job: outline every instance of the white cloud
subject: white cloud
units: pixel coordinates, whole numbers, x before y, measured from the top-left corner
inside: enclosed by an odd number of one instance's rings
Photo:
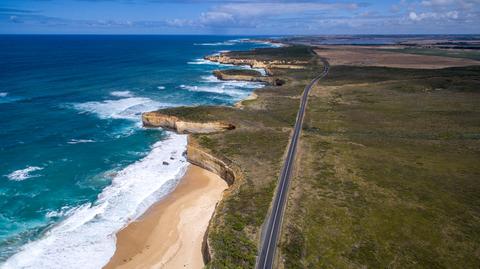
[[[426,0],[428,1],[423,1],[420,3],[424,6],[442,6],[454,4],[455,3],[459,1],[455,0]]]
[[[419,16],[415,13],[417,12],[410,12],[409,15],[410,20],[416,21],[420,20]]]
[[[226,4],[218,6],[216,10],[238,16],[246,17],[253,16],[269,16],[285,14],[295,14],[307,12],[329,11],[342,10],[354,10],[358,8],[357,3],[313,3],[306,2],[302,3],[248,3]]]
[[[427,7],[435,9],[444,9],[448,8],[455,7],[467,10],[470,9],[477,7],[480,3],[480,0],[422,0],[420,4],[425,7]]]
[[[192,26],[193,22],[191,20],[183,19],[168,19],[170,20],[166,20],[166,24],[169,26],[175,27],[179,27]]]
[[[257,25],[264,25],[268,23],[272,20],[274,21],[286,16],[295,20],[297,18],[301,21],[306,19],[305,14],[316,15],[318,16],[320,12],[326,12],[333,13],[336,11],[344,10],[351,11],[359,8],[357,4],[353,3],[343,3],[339,4],[333,3],[324,3],[302,2],[298,3],[286,2],[279,3],[267,2],[246,2],[242,3],[230,3],[217,5],[207,12],[201,13],[200,17],[196,20],[197,26],[204,27],[221,27],[225,28],[232,27],[257,27]]]
[[[459,12],[457,11],[451,11],[443,13],[430,12],[426,12],[418,13],[412,11],[412,12],[409,13],[408,18],[413,21],[419,22],[420,21],[431,19],[435,20],[442,19],[448,19],[455,20],[459,18]]]
[[[203,25],[218,25],[235,23],[235,19],[233,15],[229,13],[225,12],[218,12],[214,11],[212,12],[206,12],[201,14],[200,17],[199,22]]]

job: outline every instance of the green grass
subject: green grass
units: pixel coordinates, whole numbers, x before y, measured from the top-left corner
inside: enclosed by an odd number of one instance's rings
[[[226,75],[239,75],[248,76],[252,76],[256,77],[257,76],[261,76],[261,74],[259,71],[248,69],[228,69],[224,70],[218,70],[218,72],[219,72]]]
[[[251,51],[234,51],[226,53],[229,57],[235,58],[252,59],[263,61],[275,60],[296,61],[309,61],[312,59],[313,53],[310,47],[306,46],[294,45],[296,46],[292,46],[277,48],[265,48],[255,49]]]
[[[449,68],[438,70],[395,69],[391,68],[334,66],[326,79],[321,82],[322,88],[310,97],[299,150],[299,159],[295,178],[292,183],[281,242],[280,262],[288,268],[480,268],[480,183],[480,103],[480,67]],[[212,221],[208,237],[215,255],[206,268],[253,268],[257,252],[261,226],[267,214],[299,103],[298,97],[308,82],[323,69],[307,47],[288,47],[235,53],[240,57],[260,59],[308,59],[309,63],[303,70],[273,69],[275,76],[284,79],[287,83],[280,87],[267,87],[257,91],[258,99],[246,102],[242,110],[229,107],[186,107],[165,109],[160,112],[193,121],[224,121],[236,125],[235,130],[222,133],[191,135],[192,139],[212,154],[241,169],[243,177],[218,206],[216,216]]]
[[[325,87],[326,97],[310,97],[303,136],[299,171],[293,183],[282,245],[282,254],[285,259],[285,268],[477,268],[480,264],[480,201],[477,196],[480,191],[480,165],[480,73],[478,67],[437,70],[412,70],[363,67],[333,67],[325,84],[338,86],[334,88]]]
[[[250,52],[234,52],[242,57],[269,60],[287,59],[294,60],[310,61],[306,69],[289,71],[282,69],[271,69],[275,77],[286,81],[285,85],[277,87],[270,86],[256,91],[258,98],[244,103],[244,109],[216,106],[180,107],[159,110],[160,113],[175,116],[188,121],[202,122],[209,121],[223,121],[236,125],[235,130],[221,133],[191,135],[191,139],[196,141],[203,149],[232,165],[241,169],[242,179],[233,186],[234,190],[222,200],[217,209],[217,217],[212,220],[208,236],[211,248],[215,254],[211,261],[207,264],[207,268],[253,268],[258,250],[258,246],[261,226],[266,217],[272,198],[282,163],[282,159],[289,140],[290,128],[293,126],[299,103],[298,97],[302,92],[306,84],[318,73],[323,69],[317,62],[310,49],[305,47],[289,47],[287,48],[254,50]],[[222,71],[231,74],[238,74],[238,70]]]
[[[234,109],[230,107],[208,106],[194,106],[192,107],[175,107],[157,110],[161,113],[169,115],[174,116],[187,121],[199,122],[204,121],[214,121],[219,119],[218,114],[227,115],[235,113]]]
[[[398,49],[385,49],[385,51],[389,51],[396,52],[411,54],[425,55],[434,56],[440,56],[458,58],[462,58],[476,60],[480,60],[480,51],[478,50],[449,49],[429,48],[400,48]]]

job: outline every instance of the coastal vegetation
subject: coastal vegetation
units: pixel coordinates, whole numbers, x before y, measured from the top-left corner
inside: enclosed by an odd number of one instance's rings
[[[279,59],[280,55],[289,55],[294,52],[290,59],[309,59],[305,69],[288,69],[272,68],[273,75],[287,81],[283,86],[268,86],[256,92],[257,98],[244,103],[243,110],[232,107],[208,106],[169,108],[157,111],[160,114],[174,116],[184,121],[201,122],[219,121],[226,122],[235,126],[234,130],[219,133],[205,134],[191,134],[189,139],[191,144],[197,145],[207,152],[226,162],[239,168],[241,175],[236,181],[217,208],[215,216],[212,220],[208,235],[209,248],[212,255],[207,267],[212,268],[253,268],[255,263],[262,224],[266,217],[271,202],[286,148],[298,108],[299,102],[298,96],[309,81],[324,68],[317,61],[317,57],[309,47],[299,46],[274,49],[261,49],[250,51],[257,57],[266,61]]]
[[[480,67],[470,67],[429,70],[339,66],[332,67],[329,77],[316,88],[310,98],[302,137],[298,171],[291,190],[282,243],[282,253],[286,268],[475,268],[480,267],[480,204],[478,199],[480,167],[478,162],[480,158]]]
[[[257,77],[261,76],[261,73],[259,71],[248,69],[228,69],[224,70],[218,70],[221,74],[231,76],[248,76]]]
[[[428,48],[411,48],[405,47],[407,48],[396,48],[386,50],[391,51],[403,53],[414,54],[425,55],[442,56],[458,58],[463,58],[467,59],[480,60],[480,50],[478,49],[473,50],[469,49],[462,50],[454,49],[450,49]]]
[[[380,268],[384,267],[421,268],[427,267],[448,268],[454,267],[473,268],[480,266],[480,206],[478,198],[479,189],[480,129],[480,67],[473,66],[437,69],[414,69],[368,66],[338,65],[331,67],[329,75],[311,93],[299,149],[294,180],[291,186],[277,262],[279,268]],[[272,75],[286,81],[282,86],[268,86],[255,92],[258,98],[242,102],[242,108],[209,106],[169,108],[155,113],[176,117],[182,121],[203,122],[220,121],[236,126],[229,131],[190,135],[190,143],[235,168],[239,174],[219,205],[209,227],[207,268],[254,268],[262,227],[270,206],[303,89],[323,68],[318,56],[306,45],[228,53],[225,56],[265,61],[303,62],[301,69],[278,66],[267,66]]]

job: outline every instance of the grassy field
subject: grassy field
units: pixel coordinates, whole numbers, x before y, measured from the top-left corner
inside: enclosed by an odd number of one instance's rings
[[[299,167],[292,186],[282,242],[282,256],[285,268],[480,268],[480,127],[480,67],[433,70],[416,70],[363,67],[332,67],[328,78],[317,87],[310,98],[301,144]]]
[[[439,70],[419,70],[371,67],[333,66],[327,78],[312,93],[309,101],[296,168],[296,175],[292,183],[279,251],[278,268],[480,268],[480,104],[480,67],[451,68]],[[257,91],[258,98],[244,103],[244,109],[225,107],[185,107],[165,109],[160,112],[193,121],[221,120],[234,124],[236,129],[228,132],[204,135],[192,135],[192,139],[212,154],[241,168],[243,176],[242,182],[237,182],[219,205],[208,236],[215,255],[206,268],[253,268],[258,248],[261,226],[268,212],[299,103],[299,96],[308,82],[323,69],[307,47],[288,47],[277,49],[267,49],[236,53],[244,57],[252,57],[264,59],[309,59],[305,70],[273,69],[274,75],[288,82],[281,87],[267,87]]]
[[[259,71],[248,69],[229,69],[225,70],[221,70],[220,72],[225,75],[236,75],[253,76],[261,76],[261,74]]]
[[[386,51],[398,52],[412,54],[439,56],[470,59],[476,60],[480,60],[480,50],[473,50],[453,49],[449,49],[429,48],[401,48],[397,49],[386,49]]]
[[[265,48],[255,49],[251,51],[236,51],[228,52],[227,55],[232,58],[253,59],[263,61],[281,60],[290,61],[294,60],[299,61],[310,61],[312,58],[310,53],[305,53],[309,48],[305,46],[288,46],[290,47],[276,48]]]

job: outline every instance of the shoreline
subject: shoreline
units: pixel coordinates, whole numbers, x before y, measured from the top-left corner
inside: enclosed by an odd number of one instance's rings
[[[208,233],[208,226],[216,210],[216,206],[223,198],[223,194],[229,187],[226,181],[216,174],[194,164],[190,163],[185,174],[180,180],[175,189],[164,198],[153,205],[136,220],[116,233],[117,238],[115,253],[103,268],[107,269],[118,268],[124,269],[137,268],[203,268],[205,264],[204,247]],[[242,110],[244,101],[254,100],[258,98],[256,91],[265,87],[253,90],[247,97],[238,101],[232,106]],[[267,68],[260,68],[268,75]],[[251,65],[248,69],[255,70]]]
[[[104,269],[119,268],[125,269],[134,268],[202,268],[204,264],[202,252],[206,231],[217,204],[221,200],[224,191],[228,187],[226,182],[217,175],[195,165],[190,164],[175,190],[151,207],[138,219],[128,225],[117,233],[116,251]]]

